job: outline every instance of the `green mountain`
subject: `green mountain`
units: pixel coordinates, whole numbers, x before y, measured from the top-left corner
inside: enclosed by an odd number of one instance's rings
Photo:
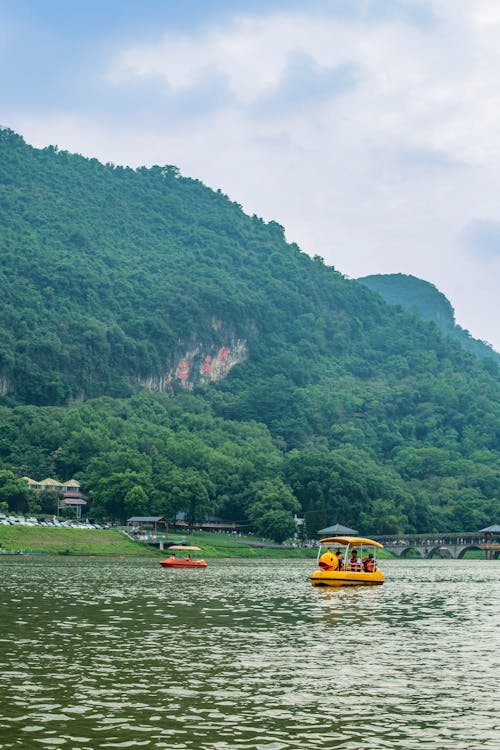
[[[399,305],[406,309],[419,315],[425,320],[434,322],[440,330],[458,340],[463,347],[479,358],[487,357],[495,360],[500,365],[500,355],[486,342],[473,338],[468,331],[456,324],[454,310],[448,299],[433,284],[410,275],[398,274],[387,274],[383,275],[370,275],[356,280],[381,296],[388,304]]]
[[[53,148],[33,149],[11,130],[0,130],[0,394],[0,505],[50,511],[54,496],[32,497],[21,476],[80,480],[96,517],[124,518],[129,515],[186,513],[193,523],[208,512],[236,520],[261,534],[282,540],[295,530],[293,514],[304,515],[309,533],[337,521],[367,533],[476,529],[498,518],[500,492],[498,367],[491,358],[480,361],[432,325],[399,307],[390,306],[378,295],[285,241],[281,225],[245,215],[240,206],[196,180],[184,178],[173,165],[134,169],[107,165]]]

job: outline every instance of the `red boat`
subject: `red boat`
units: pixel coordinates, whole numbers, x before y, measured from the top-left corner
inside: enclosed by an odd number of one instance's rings
[[[191,551],[200,551],[200,548],[196,546],[173,545],[168,549],[171,553],[170,557],[159,562],[161,566],[167,568],[206,568],[207,564],[205,560],[194,560],[191,556]],[[188,553],[187,557],[177,558],[175,552],[180,550]]]

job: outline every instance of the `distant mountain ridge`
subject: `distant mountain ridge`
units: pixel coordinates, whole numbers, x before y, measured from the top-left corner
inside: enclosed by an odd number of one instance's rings
[[[388,304],[399,305],[412,312],[416,312],[425,320],[434,322],[442,331],[456,339],[466,349],[479,358],[489,357],[496,360],[500,365],[500,354],[493,349],[487,342],[473,338],[468,331],[456,324],[454,308],[444,294],[431,283],[411,275],[398,274],[377,274],[358,278],[357,281],[383,297]]]

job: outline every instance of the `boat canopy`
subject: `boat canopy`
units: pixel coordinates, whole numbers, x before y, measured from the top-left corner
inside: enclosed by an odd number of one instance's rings
[[[177,545],[171,545],[168,549],[167,551],[174,550],[195,551],[200,551],[201,548],[197,546]]]
[[[340,536],[335,537],[329,537],[321,539],[319,543],[322,544],[327,544],[331,543],[334,544],[351,545],[349,546],[362,545],[360,544],[374,546],[379,548],[383,548],[383,545],[373,540],[366,538],[358,537]]]

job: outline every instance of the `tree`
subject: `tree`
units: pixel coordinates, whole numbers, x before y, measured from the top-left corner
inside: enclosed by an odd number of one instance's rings
[[[138,485],[134,485],[126,494],[124,498],[124,506],[127,517],[136,515],[137,516],[146,516],[150,511],[150,507],[148,497],[146,493],[142,487]]]
[[[124,521],[127,516],[127,506],[126,499],[130,491],[135,490],[130,496],[131,500],[137,499],[143,504],[143,495],[138,492],[139,488],[147,498],[147,493],[150,489],[148,476],[131,471],[114,472],[98,481],[93,494],[95,499],[91,511],[99,518],[105,517]]]
[[[267,512],[256,519],[255,524],[256,531],[263,536],[273,539],[276,543],[280,544],[286,539],[293,536],[297,532],[297,527],[294,519],[288,511],[276,509]]]
[[[203,520],[204,515],[213,509],[213,495],[214,487],[207,477],[194,469],[175,469],[171,473],[169,491],[170,499],[175,512],[185,512],[190,531],[197,521]]]
[[[25,480],[16,478],[12,472],[8,470],[0,470],[0,503],[6,503],[9,509],[13,511],[24,512],[33,512],[30,508],[35,508],[37,503],[36,494],[30,489]]]
[[[248,515],[256,531],[264,536],[270,537],[279,543],[297,531],[293,515],[300,510],[300,505],[287,484],[280,478],[274,478],[261,481],[255,483],[251,491],[251,502],[248,508]]]

